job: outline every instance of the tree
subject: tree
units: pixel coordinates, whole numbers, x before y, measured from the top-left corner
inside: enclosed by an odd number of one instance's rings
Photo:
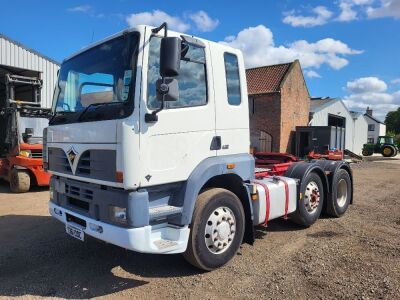
[[[400,107],[395,111],[391,111],[387,114],[385,119],[385,123],[387,127],[387,131],[390,131],[395,133],[396,134],[400,134]]]

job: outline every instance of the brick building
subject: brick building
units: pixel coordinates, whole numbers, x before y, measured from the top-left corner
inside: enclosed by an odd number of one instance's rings
[[[310,103],[310,97],[299,61],[295,60],[294,62],[248,69],[246,71],[248,89],[249,101],[251,145],[257,151],[294,153],[294,141],[296,126],[307,126],[309,121]]]

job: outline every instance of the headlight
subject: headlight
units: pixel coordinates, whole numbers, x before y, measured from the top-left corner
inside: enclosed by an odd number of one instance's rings
[[[31,151],[29,150],[21,150],[19,153],[19,155],[24,157],[31,158]]]
[[[116,207],[118,206],[109,206],[109,215],[112,222],[122,224],[127,224],[127,219],[126,208]]]

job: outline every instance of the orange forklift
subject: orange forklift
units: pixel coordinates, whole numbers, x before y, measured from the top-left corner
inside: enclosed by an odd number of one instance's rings
[[[4,74],[0,89],[0,177],[8,181],[12,192],[20,193],[29,191],[32,186],[49,186],[50,174],[44,171],[43,166],[43,146],[43,130],[48,124],[48,117],[51,109],[41,108],[40,94],[42,83],[41,79],[34,77],[30,77],[11,74]]]

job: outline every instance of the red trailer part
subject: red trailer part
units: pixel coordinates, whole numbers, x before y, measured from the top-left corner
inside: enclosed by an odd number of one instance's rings
[[[254,152],[256,171],[255,169],[256,174],[255,175],[257,179],[262,178],[269,176],[283,176],[286,171],[292,163],[298,161],[298,158],[290,154],[286,153],[262,152]]]

